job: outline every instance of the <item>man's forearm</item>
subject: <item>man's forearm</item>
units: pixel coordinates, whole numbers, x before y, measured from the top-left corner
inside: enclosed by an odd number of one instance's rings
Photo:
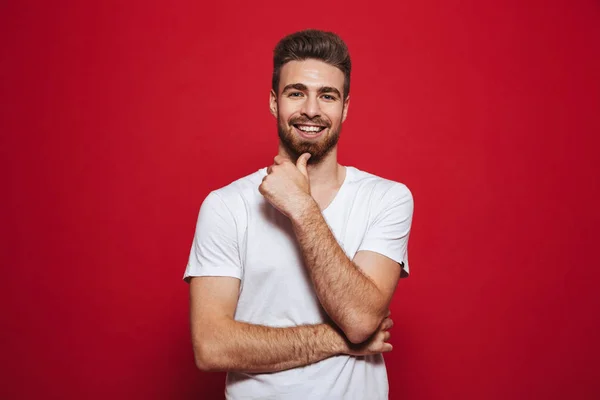
[[[335,323],[342,328],[350,340],[356,342],[356,336],[363,338],[362,334],[354,335],[351,330],[365,324],[375,329],[378,323],[386,316],[387,306],[382,300],[383,296],[377,287],[347,256],[338,243],[322,215],[316,203],[312,201],[301,216],[292,219],[293,227],[304,257],[307,269],[311,278],[317,295],[321,304]]]
[[[311,364],[341,353],[347,348],[345,339],[342,334],[333,327],[327,324],[307,325],[285,328],[277,328],[250,324],[231,320],[227,320],[215,327],[212,332],[202,332],[194,338],[194,345],[197,363],[200,369],[214,371],[233,371],[255,373],[275,372]]]

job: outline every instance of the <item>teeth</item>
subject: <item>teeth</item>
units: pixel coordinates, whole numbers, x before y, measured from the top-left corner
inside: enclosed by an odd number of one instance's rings
[[[298,130],[299,129],[306,132],[317,132],[321,130],[322,128],[323,127],[309,126],[298,126]]]

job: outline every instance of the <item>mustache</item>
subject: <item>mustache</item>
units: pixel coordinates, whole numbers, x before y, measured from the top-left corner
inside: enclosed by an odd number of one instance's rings
[[[297,117],[291,120],[290,121],[290,125],[303,124],[311,124],[323,126],[329,128],[330,126],[330,122],[320,117],[311,118],[303,117]]]

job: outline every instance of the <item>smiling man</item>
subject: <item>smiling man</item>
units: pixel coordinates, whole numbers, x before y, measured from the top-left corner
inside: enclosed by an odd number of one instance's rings
[[[275,48],[270,110],[277,120],[279,147],[273,164],[210,193],[202,204],[184,280],[190,283],[191,329],[196,365],[204,371],[228,371],[225,393],[228,399],[388,399],[388,381],[382,353],[391,351],[389,305],[400,277],[408,275],[407,247],[413,211],[412,195],[406,186],[337,162],[337,142],[350,105],[350,57],[345,43],[334,33],[306,30],[284,37]]]

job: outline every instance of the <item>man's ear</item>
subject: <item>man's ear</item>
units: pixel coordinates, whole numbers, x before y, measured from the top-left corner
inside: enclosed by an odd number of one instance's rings
[[[277,96],[273,90],[271,90],[270,93],[270,111],[272,115],[276,118],[277,118],[278,112],[277,100]]]
[[[342,118],[342,122],[344,122],[347,116],[350,100],[350,96],[348,95],[344,101]]]

